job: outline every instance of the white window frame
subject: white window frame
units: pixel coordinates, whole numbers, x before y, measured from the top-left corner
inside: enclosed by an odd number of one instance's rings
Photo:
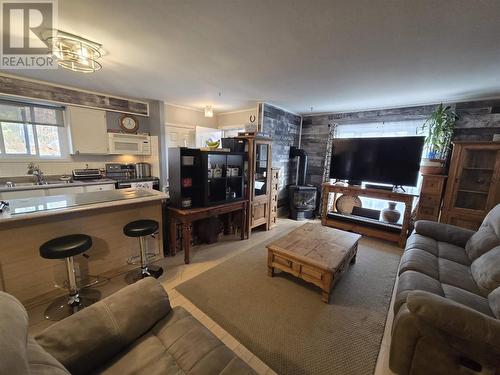
[[[361,138],[386,137],[422,136],[421,127],[425,120],[402,120],[404,121],[380,122],[373,122],[346,124],[337,125],[335,137],[339,139],[346,138]],[[363,207],[368,208],[381,210],[387,206],[387,201],[370,197],[360,196]],[[403,186],[407,193],[418,194],[421,187],[422,177],[419,172],[416,186]],[[404,204],[397,201],[396,209],[401,212],[404,212]],[[362,186],[364,186],[371,181],[362,181]],[[382,185],[391,186],[391,185],[376,182],[375,184]],[[425,148],[422,154],[422,159],[425,155]],[[414,200],[413,206],[416,205],[417,200]],[[403,214],[398,222],[401,223]]]
[[[40,161],[64,161],[69,159],[69,142],[66,121],[65,108],[55,107],[53,108],[62,110],[63,119],[63,126],[59,126],[53,125],[57,128],[58,132],[59,143],[61,154],[60,156],[40,155],[36,129],[36,125],[44,125],[28,121],[24,118],[25,114],[23,111],[23,121],[24,130],[25,140],[27,148],[29,148],[28,129],[28,125],[33,126],[33,138],[36,154],[18,154],[6,153],[4,140],[3,137],[3,132],[0,126],[0,162],[5,161],[33,161],[31,160]],[[52,106],[40,104],[39,105],[29,102],[16,102],[19,104],[30,108],[31,118],[34,119],[34,107],[41,107],[48,108]],[[0,121],[0,124],[3,122],[8,123],[10,121]]]

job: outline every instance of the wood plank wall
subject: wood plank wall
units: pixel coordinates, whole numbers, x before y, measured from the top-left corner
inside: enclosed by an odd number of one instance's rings
[[[9,76],[0,75],[0,94],[53,102],[64,104],[76,105],[111,111],[134,114],[144,116],[149,116],[149,108],[148,103],[83,91],[78,90],[45,83],[26,80]]]
[[[267,103],[261,103],[259,111],[263,111],[262,123],[260,127],[262,133],[271,137],[273,141],[272,144],[272,166],[280,168],[280,172],[278,198],[278,206],[282,206],[287,205],[287,186],[291,184],[295,183],[296,171],[296,161],[289,160],[289,154],[290,146],[299,146],[301,116],[295,114],[274,106]]]
[[[322,181],[324,163],[326,154],[328,126],[335,124],[353,124],[367,122],[398,121],[424,119],[435,109],[437,105],[428,105],[390,109],[346,113],[324,114],[305,116],[303,120],[301,142],[301,147],[309,154],[309,162],[307,182],[319,187]],[[460,117],[456,124],[454,139],[459,140],[492,140],[494,134],[500,134],[500,99],[495,100],[463,102],[452,104]]]

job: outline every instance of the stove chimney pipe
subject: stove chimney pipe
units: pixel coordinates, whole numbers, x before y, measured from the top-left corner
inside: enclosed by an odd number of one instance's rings
[[[299,186],[305,186],[306,184],[307,162],[307,153],[302,149],[300,149],[294,146],[291,146],[290,149],[289,157],[292,158],[299,157],[298,176],[297,183],[295,183]]]

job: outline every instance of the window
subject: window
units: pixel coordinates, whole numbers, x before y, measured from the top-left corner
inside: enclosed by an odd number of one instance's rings
[[[64,156],[64,141],[65,137],[63,115],[63,108],[7,101],[0,101],[0,155],[3,157],[17,157],[60,158]]]
[[[425,120],[410,120],[403,121],[349,124],[345,124],[337,125],[335,135],[336,138],[352,138],[385,137],[397,137],[422,135],[421,128]],[[364,197],[360,197],[363,207],[380,210],[387,207],[387,201]],[[421,181],[421,176],[419,175],[416,187],[403,186],[406,192],[416,194],[420,191]],[[404,203],[398,203],[396,209],[402,213],[404,210]],[[364,181],[363,184],[370,181]],[[400,222],[403,220],[401,216]]]

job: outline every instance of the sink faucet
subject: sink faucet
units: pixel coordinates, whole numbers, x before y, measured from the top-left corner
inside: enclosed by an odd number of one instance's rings
[[[30,162],[27,167],[28,167],[27,174],[36,176],[38,185],[42,185],[45,184],[45,180],[42,172],[38,165],[36,165],[32,162]]]

